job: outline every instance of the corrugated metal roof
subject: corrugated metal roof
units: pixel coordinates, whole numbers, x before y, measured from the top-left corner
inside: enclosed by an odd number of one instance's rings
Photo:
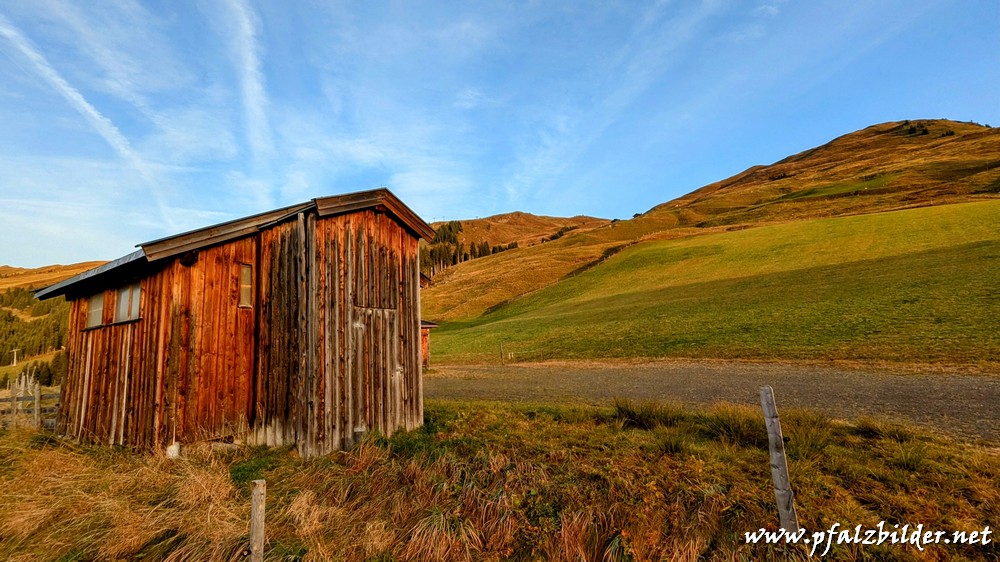
[[[317,198],[307,202],[245,217],[139,244],[140,250],[36,292],[37,299],[49,298],[80,290],[115,272],[130,271],[139,264],[138,260],[142,259],[144,264],[236,239],[256,232],[293,217],[298,213],[315,209],[320,217],[374,208],[389,213],[414,235],[420,238],[432,239],[436,233],[433,229],[386,188]]]

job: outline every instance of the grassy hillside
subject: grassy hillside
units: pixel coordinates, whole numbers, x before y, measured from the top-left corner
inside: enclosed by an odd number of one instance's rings
[[[623,248],[643,240],[648,236],[677,237],[725,229],[678,228],[676,219],[669,217],[641,217],[627,221],[616,221],[595,229],[572,231],[556,240],[529,247],[523,247],[463,263],[448,269],[435,276],[433,285],[422,291],[422,314],[425,319],[448,320],[476,317],[489,309],[547,286],[594,266]]]
[[[879,124],[838,138],[824,145],[787,158],[769,166],[756,166],[731,178],[711,184],[682,197],[654,208],[650,213],[676,216],[681,224],[702,226],[758,224],[768,222],[875,212],[964,201],[980,196],[1000,194],[1000,130],[975,124],[941,120],[922,120]]]
[[[472,243],[488,242],[489,246],[506,245],[516,242],[521,248],[539,243],[543,238],[550,237],[564,227],[571,227],[575,229],[589,229],[608,224],[610,220],[583,216],[567,218],[536,215],[522,212],[513,212],[479,219],[461,220],[462,230],[458,237],[459,241],[466,246]],[[438,222],[431,225],[436,229],[446,223]]]
[[[1000,273],[1000,200],[799,222],[671,240],[650,241],[624,249],[597,266],[473,319],[444,323],[432,336],[433,355],[440,362],[495,361],[500,343],[523,358],[692,357],[784,359],[838,359],[995,364],[1000,356],[1000,338],[993,327],[1000,324],[1000,301],[995,299]]]
[[[595,408],[430,402],[425,427],[387,439],[374,438],[351,451],[304,461],[286,449],[245,448],[212,454],[205,449],[189,449],[181,459],[136,455],[120,449],[83,446],[24,431],[0,432],[0,558],[16,560],[239,560],[248,543],[251,479],[267,479],[267,560],[435,561],[720,560],[807,560],[808,546],[745,545],[745,533],[777,528],[764,425],[757,408],[723,405],[699,413],[668,404],[617,403],[614,408]],[[925,435],[911,429],[868,418],[847,425],[814,413],[786,410],[782,420],[800,524],[810,531],[825,530],[832,525],[923,524],[927,531],[981,531],[1000,517],[1000,460],[989,450]],[[832,547],[830,560],[995,560],[1000,551],[995,540],[989,545],[927,545],[923,551],[897,545]]]
[[[643,242],[718,233],[770,224],[835,216],[869,214],[888,210],[1000,199],[1000,129],[942,120],[884,123],[839,138],[821,147],[809,150],[768,166],[758,166],[653,209],[632,220],[619,221],[586,231],[573,231],[558,240],[460,264],[435,277],[435,285],[423,291],[423,316],[433,320],[468,321],[487,311],[556,283],[600,262],[606,255]]]
[[[106,262],[96,261],[67,265],[54,265],[37,268],[21,268],[4,265],[0,265],[0,291],[15,288],[39,289],[56,283],[77,274],[101,265]]]

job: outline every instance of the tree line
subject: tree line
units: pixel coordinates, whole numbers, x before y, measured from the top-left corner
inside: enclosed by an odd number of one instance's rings
[[[459,240],[458,234],[462,232],[463,227],[460,221],[451,221],[436,228],[436,235],[430,243],[420,248],[420,263],[421,271],[429,276],[462,262],[490,255],[519,247],[516,241],[505,245],[491,245],[486,241],[472,242],[467,246]]]
[[[13,350],[17,350],[17,358],[28,358],[61,349],[65,345],[70,305],[61,297],[43,301],[36,300],[31,291],[21,288],[14,288],[0,293],[0,364],[9,365],[13,363]],[[23,320],[10,309],[33,318],[29,321]]]
[[[0,387],[6,388],[8,384],[23,375],[29,374],[33,374],[41,386],[56,386],[61,385],[66,375],[68,368],[68,357],[66,351],[58,351],[51,361],[33,361],[24,363],[22,368],[13,376],[8,373],[3,374],[0,378]]]

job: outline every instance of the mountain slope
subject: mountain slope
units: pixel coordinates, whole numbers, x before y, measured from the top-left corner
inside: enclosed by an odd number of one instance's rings
[[[106,263],[102,261],[93,261],[67,265],[54,265],[37,268],[21,268],[4,265],[0,265],[0,291],[18,287],[32,289],[37,289],[51,285],[85,271]]]
[[[868,214],[898,209],[1000,198],[1000,129],[943,120],[883,123],[838,138],[823,146],[803,152],[768,166],[759,166],[656,207],[629,221],[617,221],[591,230],[570,232],[558,240],[462,263],[436,277],[434,285],[423,292],[423,317],[440,321],[469,320],[542,289],[602,262],[607,256],[635,244],[737,230],[767,224],[834,216]]]
[[[682,224],[703,226],[745,224],[864,213],[967,201],[977,196],[1000,194],[1000,130],[979,125],[943,120],[923,120],[885,123],[842,136],[822,146],[794,155],[769,166],[756,166],[728,179],[711,184],[651,210],[650,214],[673,214]]]
[[[487,242],[489,246],[504,246],[516,242],[521,248],[538,243],[544,238],[550,237],[562,228],[589,229],[609,224],[610,220],[584,216],[579,216],[567,218],[536,215],[522,212],[513,212],[477,219],[461,220],[462,230],[458,236],[459,241],[466,246],[472,243]],[[445,224],[443,221],[431,224],[436,229]]]
[[[594,268],[530,294],[475,319],[443,323],[432,337],[433,355],[439,362],[495,362],[500,344],[514,360],[585,358],[672,357],[889,361],[973,365],[1000,372],[1000,342],[993,328],[1000,323],[1000,302],[995,298],[1000,272],[1000,199],[854,216],[801,221],[679,239],[645,242],[624,250]]]

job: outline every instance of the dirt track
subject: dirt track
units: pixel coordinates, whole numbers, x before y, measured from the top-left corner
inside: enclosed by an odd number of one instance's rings
[[[582,402],[592,404],[608,404],[615,396],[639,399],[677,400],[689,404],[703,404],[724,401],[759,405],[759,387],[768,384],[774,388],[779,407],[801,407],[821,409],[836,418],[851,420],[864,415],[875,415],[909,421],[933,430],[972,439],[982,439],[1000,443],[1000,376],[976,374],[971,375],[923,371],[897,373],[881,370],[808,365],[703,361],[660,361],[640,364],[592,363],[549,363],[506,366],[439,366],[425,374],[425,394],[427,398],[513,401],[520,402]]]

